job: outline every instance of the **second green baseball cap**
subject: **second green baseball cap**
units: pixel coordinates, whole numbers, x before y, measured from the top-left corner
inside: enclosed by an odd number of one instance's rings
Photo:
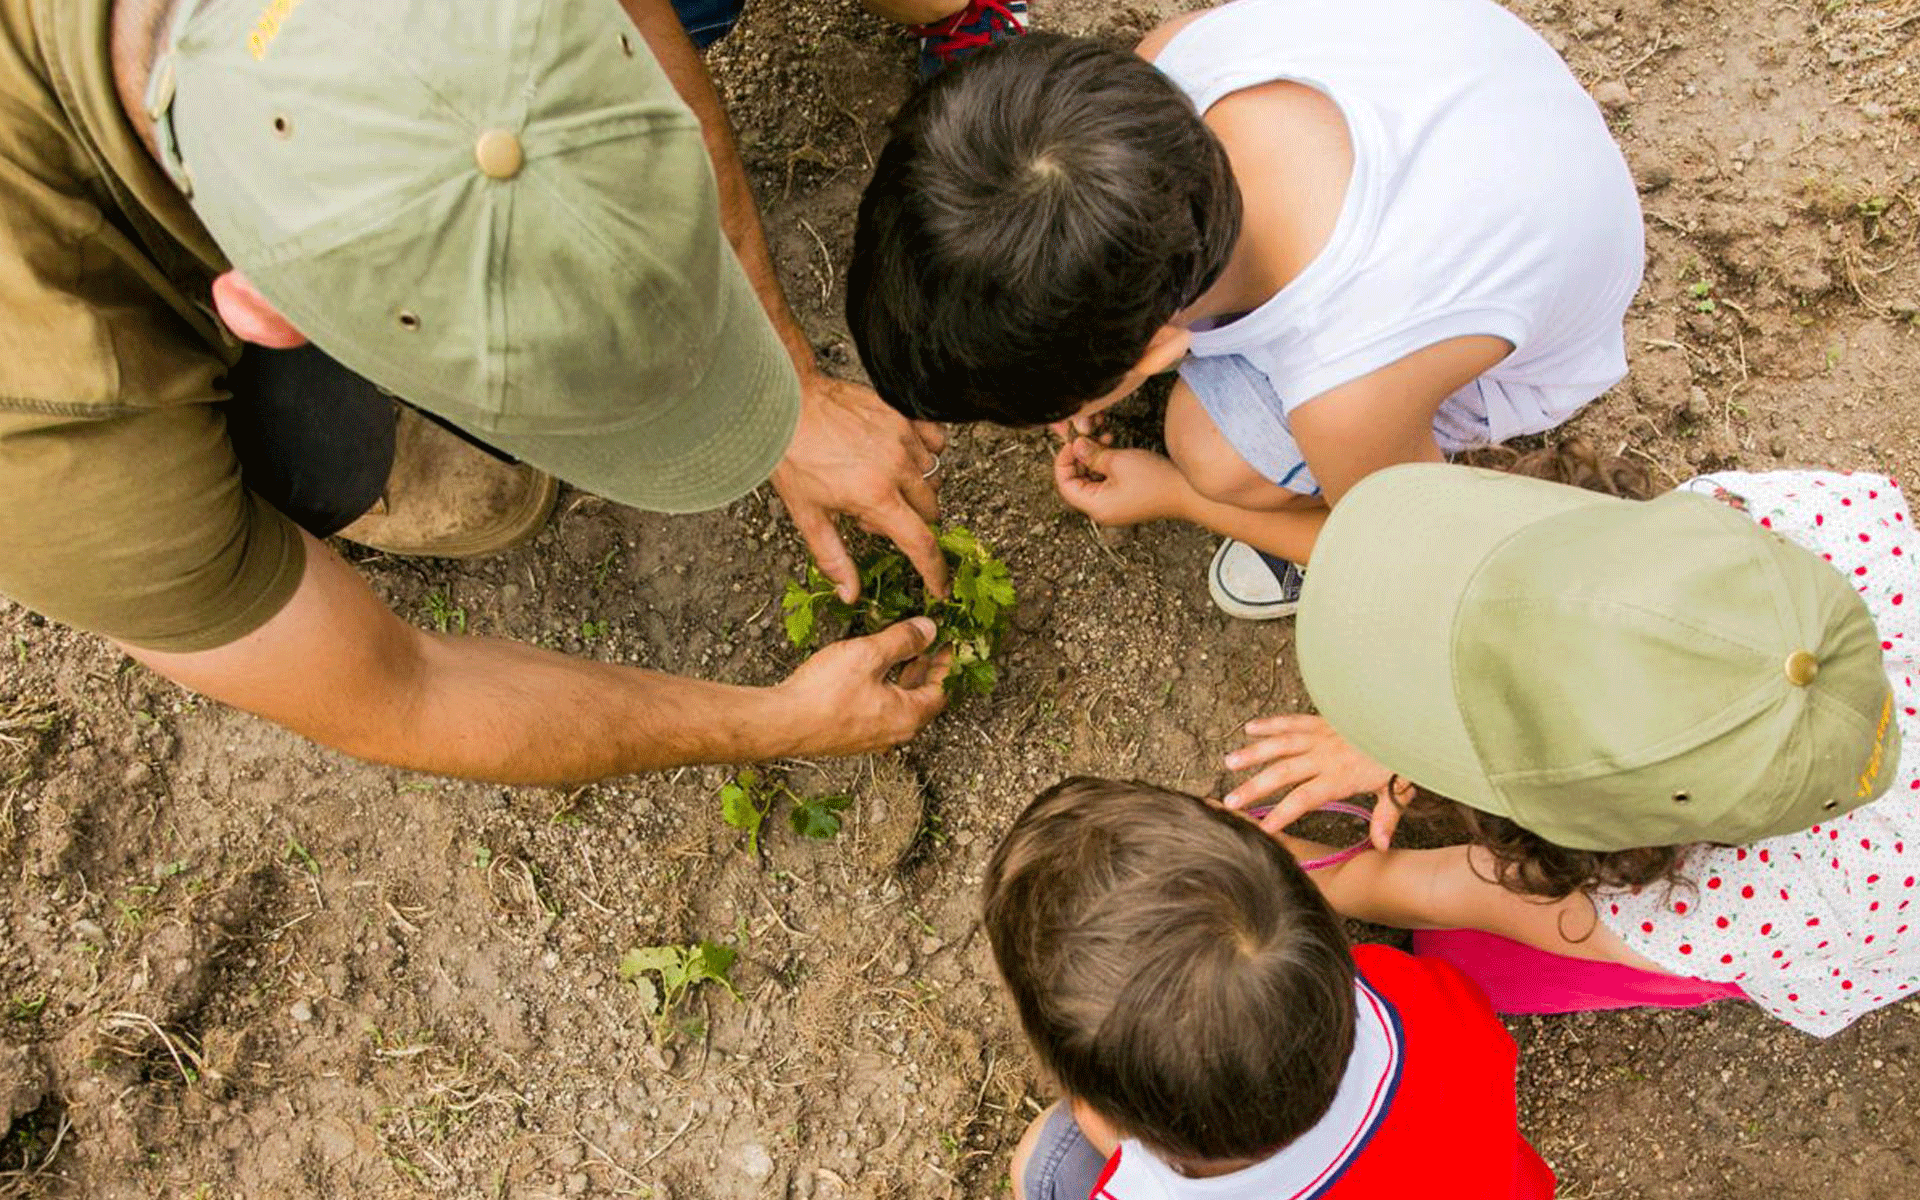
[[[719,506],[760,484],[783,456],[798,421],[798,377],[720,227],[717,190],[701,129],[617,0],[203,0],[182,0],[148,98],[165,162],[223,251],[291,323],[348,368],[493,445],[588,490],[643,509],[686,512]]]
[[[1568,849],[1606,850],[1707,841],[1736,844],[1804,828],[1877,797],[1890,785],[1899,755],[1880,643],[1867,608],[1839,571],[1713,499],[1681,492],[1637,503],[1542,481],[1456,466],[1417,463],[1375,473],[1336,506],[1316,543],[1298,614],[1297,645],[1304,681],[1323,717],[1356,748],[1431,791],[1513,821]]]

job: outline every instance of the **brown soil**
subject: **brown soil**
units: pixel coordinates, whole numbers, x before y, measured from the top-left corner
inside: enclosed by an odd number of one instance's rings
[[[1072,771],[1136,776],[1207,791],[1243,718],[1304,706],[1286,627],[1236,624],[1211,610],[1201,580],[1210,540],[1168,525],[1104,537],[1052,497],[1041,438],[976,428],[946,458],[943,504],[1009,560],[1025,597],[997,695],[955,710],[899,755],[871,763],[785,765],[797,787],[847,786],[858,798],[841,839],[802,842],[775,811],[756,862],[717,814],[724,769],[687,770],[562,793],[445,782],[365,766],[181,693],[92,640],[0,606],[0,1129],[0,1196],[197,1197],[475,1196],[834,1197],[1001,1194],[1011,1141],[1046,1097],[996,992],[974,918],[978,874],[998,832],[1035,790]],[[1920,236],[1920,2],[1855,0],[1579,6],[1520,2],[1607,104],[1644,192],[1650,248],[1648,279],[1628,321],[1634,374],[1574,427],[1668,480],[1711,466],[1825,465],[1918,473]],[[1820,1042],[1744,1007],[1519,1021],[1524,1123],[1573,1196],[1907,1198],[1920,1168],[1918,1002],[1906,1001]],[[803,551],[764,491],[715,514],[667,520],[576,497],[529,549],[478,565],[369,559],[366,574],[409,617],[608,659],[751,683],[776,680],[798,660],[779,630],[777,596]],[[758,4],[713,58],[755,175],[790,294],[826,359],[853,369],[839,309],[852,209],[887,116],[908,89],[907,47],[848,0]],[[738,946],[737,1000],[707,984],[658,1030],[617,963],[628,948],[706,939]],[[1131,38],[1184,4],[1040,0],[1045,27]]]

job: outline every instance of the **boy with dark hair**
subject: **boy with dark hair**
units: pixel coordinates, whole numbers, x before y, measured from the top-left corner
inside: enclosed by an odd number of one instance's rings
[[[1185,518],[1227,535],[1209,578],[1216,602],[1236,616],[1286,616],[1326,508],[1371,470],[1551,429],[1620,379],[1626,367],[1620,319],[1640,280],[1644,237],[1634,183],[1597,107],[1546,42],[1492,1],[1243,0],[1168,23],[1128,54],[1089,40],[1041,34],[994,47],[935,79],[903,107],[862,204],[849,281],[850,328],[879,394],[912,417],[1031,425],[1072,420],[1074,432],[1153,373],[1180,365],[1165,425],[1169,458],[1070,436],[1055,462],[1062,496],[1104,524]]]
[[[1289,853],[1246,819],[1196,797],[1147,785],[1083,778],[1068,779],[1037,798],[1017,820],[990,862],[984,892],[985,923],[994,955],[1034,1052],[1066,1097],[1033,1122],[1016,1151],[1012,1171],[1020,1200],[1147,1200],[1401,1197],[1414,1171],[1431,1200],[1544,1200],[1554,1194],[1553,1174],[1517,1131],[1513,1043],[1477,991],[1450,967],[1372,945],[1350,950],[1338,923]]]

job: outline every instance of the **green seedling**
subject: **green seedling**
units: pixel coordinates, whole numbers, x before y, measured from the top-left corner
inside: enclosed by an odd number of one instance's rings
[[[852,796],[844,794],[802,796],[780,780],[764,776],[753,770],[743,770],[721,788],[719,795],[723,820],[728,825],[746,834],[748,853],[758,859],[760,851],[760,834],[776,803],[783,799],[791,803],[787,821],[793,831],[803,837],[825,840],[837,836],[842,828],[841,814],[852,805]]]
[[[811,562],[804,581],[790,581],[782,600],[786,632],[793,646],[807,649],[817,643],[823,624],[840,623],[855,635],[870,634],[911,616],[924,615],[933,619],[938,629],[932,650],[951,648],[953,657],[944,685],[951,696],[990,694],[997,682],[997,671],[992,660],[1005,633],[1017,596],[1008,568],[965,527],[953,526],[939,532],[936,538],[951,570],[951,596],[931,599],[904,554],[895,549],[882,550],[859,563],[861,598],[851,606],[840,600],[833,586]]]
[[[427,615],[435,630],[443,635],[452,632],[463,634],[467,633],[467,615],[465,609],[453,603],[448,592],[444,590],[434,590],[427,595],[423,603]]]
[[[687,945],[657,945],[631,949],[622,957],[618,967],[621,978],[633,984],[640,994],[641,1004],[651,1022],[656,1043],[661,1043],[672,1030],[671,1017],[691,990],[702,983],[715,983],[737,1002],[741,999],[729,976],[738,953],[735,948],[705,941]]]
[[[44,992],[31,996],[23,994],[14,996],[9,1003],[9,1014],[14,1021],[29,1022],[37,1019],[45,1009],[48,1003],[48,995]]]
[[[295,839],[289,837],[283,861],[296,861],[311,874],[318,876],[322,871],[316,858],[305,846]]]
[[[592,572],[592,588],[596,592],[604,588],[611,573],[618,561],[621,551],[618,546],[607,551],[596,564]]]
[[[1688,290],[1694,298],[1694,308],[1698,311],[1704,313],[1711,313],[1717,310],[1717,302],[1711,297],[1712,285],[1709,281],[1701,280],[1691,285]]]

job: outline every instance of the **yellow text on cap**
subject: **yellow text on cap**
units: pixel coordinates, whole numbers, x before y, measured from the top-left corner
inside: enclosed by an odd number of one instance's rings
[[[256,60],[264,60],[269,47],[292,12],[304,0],[271,0],[262,12],[248,38],[248,50]]]
[[[1883,759],[1886,735],[1892,718],[1892,695],[1890,691],[1883,703],[1869,759],[1859,778],[1856,799],[1864,799],[1870,795],[1874,780],[1878,777]]]

